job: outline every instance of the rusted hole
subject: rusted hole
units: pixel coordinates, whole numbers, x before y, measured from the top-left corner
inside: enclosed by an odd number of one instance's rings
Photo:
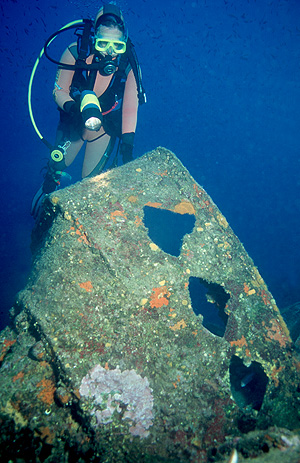
[[[262,405],[268,382],[268,378],[259,362],[253,361],[249,367],[245,366],[242,360],[238,357],[234,355],[231,359],[229,373],[230,371],[230,380],[232,396],[240,408],[244,408],[250,406],[255,410],[260,410]]]
[[[144,223],[148,230],[148,234],[151,240],[165,252],[176,257],[180,255],[182,243],[185,234],[192,232],[195,222],[195,216],[192,214],[180,214],[165,209],[161,209],[149,206],[144,206]]]
[[[193,310],[196,315],[203,315],[203,325],[214,334],[222,337],[225,332],[228,317],[224,310],[227,302],[230,296],[226,292],[223,287],[215,283],[210,283],[203,279],[196,277],[189,277],[189,291]]]

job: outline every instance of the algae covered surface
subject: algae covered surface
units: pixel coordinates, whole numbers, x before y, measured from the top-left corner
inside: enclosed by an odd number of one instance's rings
[[[194,180],[173,153],[163,148],[157,149],[130,163],[54,193],[46,198],[43,213],[33,232],[32,247],[34,259],[28,285],[19,294],[12,312],[13,327],[2,333],[1,414],[10,436],[9,426],[15,427],[20,434],[27,432],[31,442],[47,444],[49,462],[55,453],[75,452],[82,461],[213,461],[213,452],[232,437],[276,425],[292,429],[299,428],[299,361],[295,355],[289,333],[272,296],[254,264],[222,214],[207,193]],[[194,217],[194,224],[190,232],[184,235],[177,255],[167,252],[150,238],[151,234],[144,221],[146,208],[159,212],[168,211],[175,215]],[[224,321],[222,333],[205,323],[205,315],[196,313],[189,285],[194,277],[207,288],[207,298]],[[168,215],[157,214],[156,228],[163,234],[167,227]],[[223,451],[223,456],[230,452],[232,445]]]

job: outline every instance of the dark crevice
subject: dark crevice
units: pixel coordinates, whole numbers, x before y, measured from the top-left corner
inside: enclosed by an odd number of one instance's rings
[[[214,334],[223,337],[225,332],[228,316],[224,310],[227,303],[230,297],[223,287],[215,283],[210,283],[201,278],[195,277],[190,277],[189,282],[189,291],[193,310],[196,315],[203,315],[203,325]]]

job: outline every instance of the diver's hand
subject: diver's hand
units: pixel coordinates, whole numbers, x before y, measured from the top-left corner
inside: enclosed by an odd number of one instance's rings
[[[70,100],[66,102],[65,102],[63,106],[63,110],[68,114],[73,115],[77,113],[78,113],[79,109],[79,105],[74,100]]]
[[[120,150],[122,156],[123,164],[125,164],[133,160],[133,147],[134,135],[136,135],[133,132],[129,133],[124,133],[122,136],[122,142]]]
[[[125,144],[127,143],[122,143],[121,145],[121,149],[120,149],[122,157],[123,163],[124,164],[125,164],[133,160],[133,145]]]

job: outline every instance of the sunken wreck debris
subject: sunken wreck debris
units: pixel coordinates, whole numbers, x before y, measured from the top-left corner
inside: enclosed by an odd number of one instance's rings
[[[26,460],[26,452],[35,450],[37,461],[69,461],[66,456],[76,455],[77,461],[128,462],[132,461],[205,462],[215,449],[231,437],[273,426],[295,429],[300,427],[299,396],[299,364],[287,328],[272,296],[254,264],[222,214],[207,193],[195,181],[172,152],[160,147],[133,162],[53,193],[46,198],[43,212],[32,234],[33,266],[27,286],[19,294],[11,311],[12,325],[1,332],[0,415],[2,426],[0,449],[9,455],[18,449]]]

